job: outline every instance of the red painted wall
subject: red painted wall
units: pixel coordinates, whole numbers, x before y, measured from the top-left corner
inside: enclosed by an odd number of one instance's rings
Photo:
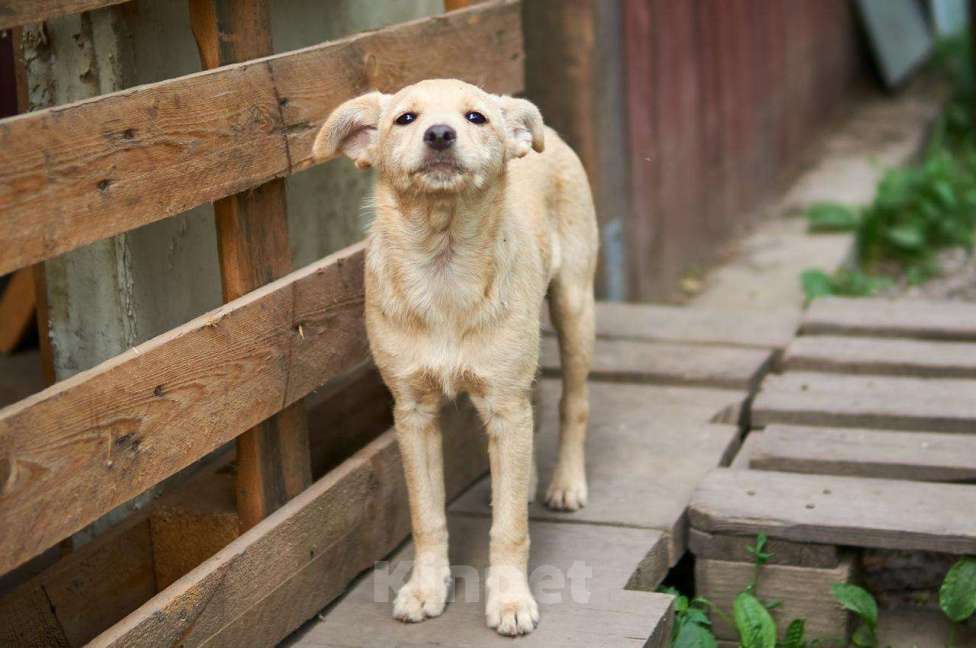
[[[751,214],[777,187],[838,111],[854,80],[864,72],[851,6],[847,0],[623,0],[622,19],[626,114],[629,141],[631,209],[626,226],[628,299],[658,299],[673,296],[682,274],[714,259],[722,244],[750,220]]]

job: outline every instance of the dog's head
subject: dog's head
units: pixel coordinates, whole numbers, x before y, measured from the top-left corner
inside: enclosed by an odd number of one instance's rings
[[[331,158],[341,152],[353,160],[359,168],[376,167],[384,180],[400,191],[457,193],[485,186],[501,173],[509,159],[525,156],[531,150],[542,152],[544,144],[543,121],[538,109],[527,100],[489,94],[477,87],[457,80],[436,79],[424,81],[407,87],[392,95],[372,92],[341,104],[329,117],[318,134],[313,147],[313,156],[318,160]]]

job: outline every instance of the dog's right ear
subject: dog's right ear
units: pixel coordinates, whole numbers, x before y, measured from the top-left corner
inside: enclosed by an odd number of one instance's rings
[[[364,169],[373,165],[378,131],[378,122],[389,95],[375,91],[347,101],[334,110],[328,118],[317,135],[312,150],[313,159],[319,161],[331,158],[341,152],[353,160],[358,168]]]

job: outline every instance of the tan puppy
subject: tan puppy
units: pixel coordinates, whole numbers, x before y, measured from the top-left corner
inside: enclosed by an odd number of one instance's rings
[[[344,103],[332,113],[315,140],[314,155],[321,160],[343,151],[361,168],[376,166],[375,219],[369,235],[366,265],[366,321],[373,358],[395,398],[395,423],[408,487],[416,559],[411,576],[394,601],[394,617],[414,622],[443,613],[450,583],[439,411],[444,400],[466,391],[483,419],[489,439],[493,507],[486,609],[487,624],[506,636],[528,633],[538,624],[539,612],[528,585],[528,505],[533,487],[533,419],[530,397],[538,363],[540,309],[548,289],[552,319],[559,333],[563,372],[559,461],[546,496],[549,507],[572,511],[585,505],[584,439],[588,416],[587,378],[593,347],[593,283],[598,243],[593,203],[584,169],[573,151],[550,129],[545,128],[536,106],[525,100],[489,94],[474,86],[455,80],[427,80],[388,96],[375,91]]]

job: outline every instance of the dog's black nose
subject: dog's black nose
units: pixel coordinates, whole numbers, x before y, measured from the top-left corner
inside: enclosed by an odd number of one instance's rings
[[[447,125],[440,124],[429,127],[425,132],[423,138],[425,143],[434,150],[442,151],[452,146],[457,138],[457,133],[453,128]]]

